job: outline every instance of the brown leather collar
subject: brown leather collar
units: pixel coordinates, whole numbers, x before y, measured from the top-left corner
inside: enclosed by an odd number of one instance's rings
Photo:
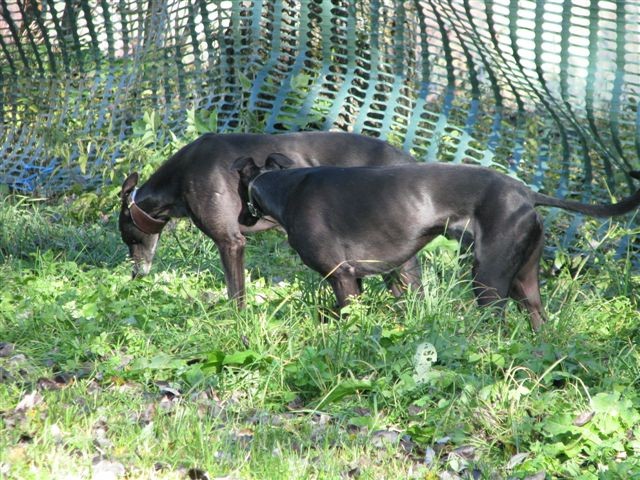
[[[129,198],[128,205],[133,223],[138,229],[147,234],[159,234],[165,225],[168,222],[164,220],[159,220],[154,218],[140,208],[135,202],[135,195],[138,189],[134,189]]]

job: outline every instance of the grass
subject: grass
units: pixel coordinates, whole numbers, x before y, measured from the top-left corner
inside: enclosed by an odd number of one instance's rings
[[[151,276],[131,283],[125,248],[118,236],[113,191],[100,195],[42,200],[10,197],[0,201],[0,276],[0,447],[0,478],[242,478],[590,478],[623,479],[640,476],[640,373],[638,296],[640,277],[628,258],[618,258],[604,245],[584,258],[564,253],[545,258],[543,294],[551,320],[540,335],[531,333],[526,315],[511,305],[504,319],[475,308],[469,286],[469,259],[458,255],[456,246],[446,242],[422,252],[426,298],[391,299],[378,277],[365,281],[366,294],[350,308],[348,319],[322,322],[322,310],[334,301],[328,288],[292,254],[283,236],[273,231],[249,238],[247,251],[248,309],[239,312],[227,302],[216,247],[187,222],[175,223],[163,236]],[[587,223],[585,237],[593,238],[597,229]]]

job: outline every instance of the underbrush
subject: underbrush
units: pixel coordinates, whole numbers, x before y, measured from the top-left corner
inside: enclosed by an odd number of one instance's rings
[[[442,240],[422,250],[424,297],[391,298],[379,277],[365,280],[365,294],[348,308],[348,316],[338,321],[325,314],[334,301],[330,289],[293,254],[283,236],[273,231],[250,237],[247,249],[248,308],[239,312],[228,301],[215,245],[185,220],[166,227],[151,276],[133,282],[117,228],[114,192],[94,197],[71,197],[48,201],[12,197],[0,202],[0,343],[0,478],[84,478],[101,474],[130,478],[453,478],[632,478],[640,474],[640,373],[638,296],[640,275],[625,251],[615,251],[593,239],[616,238],[623,233],[617,226],[603,232],[588,222],[581,233],[595,249],[583,244],[580,256],[558,249],[547,251],[543,267],[543,297],[551,320],[538,336],[531,332],[526,314],[511,303],[503,319],[475,306],[470,289],[470,257],[454,243]]]

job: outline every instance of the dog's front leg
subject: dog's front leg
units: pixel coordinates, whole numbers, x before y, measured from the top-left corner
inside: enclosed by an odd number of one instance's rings
[[[352,269],[346,269],[342,271],[332,274],[327,278],[332,288],[337,299],[338,307],[340,309],[349,304],[350,297],[360,295],[361,291],[358,282],[358,280],[352,272],[349,271]]]
[[[245,304],[245,289],[244,266],[244,250],[246,242],[246,238],[239,232],[234,233],[221,239],[214,240],[218,248],[223,266],[228,295],[229,299],[234,299],[239,308],[244,308]]]

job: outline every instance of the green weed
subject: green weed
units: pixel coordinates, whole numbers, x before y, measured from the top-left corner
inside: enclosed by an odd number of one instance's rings
[[[206,471],[211,477],[252,478],[437,478],[444,474],[468,478],[523,478],[543,471],[546,478],[632,478],[640,473],[640,355],[638,351],[638,272],[632,268],[632,257],[618,256],[601,244],[619,233],[613,226],[598,246],[580,257],[565,251],[545,258],[543,294],[552,320],[538,336],[529,331],[527,315],[511,304],[503,319],[475,307],[469,284],[470,257],[454,243],[439,240],[422,251],[425,295],[393,299],[379,278],[366,279],[364,295],[349,307],[349,316],[339,320],[325,314],[334,301],[328,285],[301,264],[279,233],[269,232],[249,238],[247,250],[248,308],[239,312],[227,300],[218,258],[214,245],[186,221],[175,222],[163,236],[151,276],[133,282],[116,224],[117,196],[108,191],[49,200],[9,197],[0,202],[0,276],[0,475],[6,478],[58,478],[69,475],[86,476],[112,470],[132,478],[180,478]],[[585,236],[591,243],[597,235],[587,224]]]

